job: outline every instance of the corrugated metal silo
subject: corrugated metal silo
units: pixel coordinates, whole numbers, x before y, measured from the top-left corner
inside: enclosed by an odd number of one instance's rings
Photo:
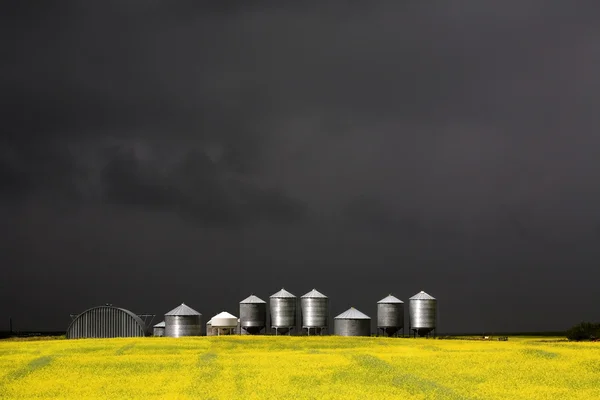
[[[400,300],[390,294],[390,295],[384,298],[378,302],[377,321],[377,325],[378,331],[381,330],[384,336],[396,336],[400,330],[404,328],[404,303]]]
[[[153,326],[153,336],[158,337],[163,337],[165,334],[165,321],[163,321],[159,323]]]
[[[202,336],[202,314],[201,314],[183,303],[181,305],[165,314],[165,336],[170,337],[197,336]]]
[[[105,305],[89,309],[75,317],[67,329],[66,335],[66,339],[91,338],[137,337],[145,336],[146,327],[143,321],[135,314],[128,310],[109,305]]]
[[[213,336],[214,334],[212,327],[212,319],[208,321],[206,325],[206,335],[209,336]]]
[[[433,297],[423,291],[421,291],[409,299],[409,329],[413,331],[414,335],[427,336],[436,329],[437,319],[437,300]]]
[[[297,309],[297,297],[291,293],[282,288],[280,291],[270,296],[270,306],[271,328],[275,330],[275,335],[289,333],[296,327]]]
[[[371,330],[371,318],[352,307],[334,318],[334,334],[341,336],[370,336]]]
[[[266,302],[254,295],[252,295],[240,302],[240,334],[259,334],[262,330],[266,328]]]
[[[225,335],[229,335],[234,334],[236,329],[238,325],[238,318],[227,312],[224,311],[212,317],[211,322],[211,327],[213,331],[213,335],[218,335],[216,336]]]
[[[310,335],[311,330],[318,335],[328,328],[329,310],[329,301],[328,297],[314,289],[301,297],[302,328],[307,330],[307,334]]]

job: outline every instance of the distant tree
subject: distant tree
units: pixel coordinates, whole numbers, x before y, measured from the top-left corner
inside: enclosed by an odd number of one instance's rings
[[[600,323],[581,322],[581,323],[574,326],[567,331],[567,337],[569,340],[578,341],[596,340],[596,339],[600,338]]]

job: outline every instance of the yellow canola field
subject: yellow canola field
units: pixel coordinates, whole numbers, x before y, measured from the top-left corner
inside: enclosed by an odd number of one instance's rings
[[[188,338],[136,338],[32,341],[0,341],[0,399],[381,399],[388,398],[411,399],[529,399],[600,399],[600,343],[543,342],[540,338],[510,338],[507,342],[488,341],[378,338],[312,337],[224,336]]]

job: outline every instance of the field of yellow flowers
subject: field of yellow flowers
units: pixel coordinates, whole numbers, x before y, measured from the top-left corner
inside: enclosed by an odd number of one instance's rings
[[[89,339],[77,340],[0,341],[0,399],[7,399],[338,399],[377,399],[390,398],[413,399],[583,399],[600,399],[600,343],[580,343],[543,341],[539,338],[511,338],[506,342],[484,341],[386,338],[229,336],[231,337]]]

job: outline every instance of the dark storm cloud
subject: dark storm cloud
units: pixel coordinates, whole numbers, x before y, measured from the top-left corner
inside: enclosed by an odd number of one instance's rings
[[[160,171],[155,164],[138,159],[133,149],[116,149],[102,172],[102,180],[105,190],[105,201],[114,204],[178,212],[184,217],[191,217],[205,223],[221,225],[236,224],[264,220],[279,222],[292,222],[303,217],[303,205],[272,188],[261,188],[251,182],[244,181],[244,176],[238,176],[223,168],[223,163],[215,162],[207,155],[201,152],[192,152],[187,154],[182,162],[166,170]]]
[[[556,329],[554,322],[533,311],[544,301],[560,312],[576,309],[572,318],[584,318],[592,309],[578,309],[573,304],[591,304],[592,279],[580,280],[566,273],[563,265],[588,278],[597,260],[600,190],[598,156],[600,36],[598,2],[512,1],[497,3],[473,0],[453,2],[347,2],[287,4],[280,2],[62,2],[33,8],[17,2],[0,15],[1,40],[7,56],[0,65],[2,136],[0,140],[0,188],[7,222],[2,264],[12,265],[11,280],[42,294],[51,267],[62,290],[78,292],[79,304],[65,297],[48,315],[71,308],[84,308],[107,297],[102,287],[114,287],[115,303],[165,311],[188,296],[214,308],[233,307],[240,291],[274,292],[280,284],[296,285],[297,292],[317,284],[340,305],[352,292],[367,311],[382,292],[394,289],[404,298],[423,288],[445,300],[447,329],[480,329],[467,315],[476,315],[489,326],[496,323],[481,310],[494,308],[498,326],[519,329]],[[37,304],[0,285],[8,303],[32,313]],[[139,285],[139,277],[164,300],[147,299]],[[524,307],[518,316],[498,307],[494,299],[507,296],[506,308]],[[170,273],[185,277],[164,287]],[[219,283],[237,277],[226,289]],[[123,281],[110,278],[122,272]]]

